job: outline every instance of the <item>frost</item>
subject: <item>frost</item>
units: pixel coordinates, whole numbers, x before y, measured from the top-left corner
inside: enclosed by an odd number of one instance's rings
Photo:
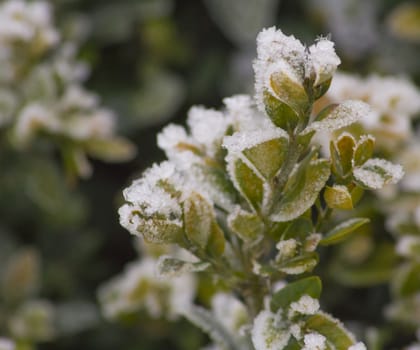
[[[276,260],[286,259],[292,257],[296,254],[296,250],[298,246],[298,242],[294,239],[286,239],[288,240],[283,240],[279,241],[276,245],[276,247],[279,252],[276,258]]]
[[[377,158],[370,159],[360,167],[358,167],[353,170],[353,174],[355,179],[370,189],[378,189],[382,188],[385,184],[394,184],[398,182],[403,177],[404,173],[402,166],[394,164],[386,160]]]
[[[326,337],[318,333],[309,333],[304,336],[304,346],[301,350],[325,350],[326,348]]]
[[[253,327],[251,333],[252,341],[256,350],[279,350],[284,349],[287,345],[291,335],[289,331],[280,329],[278,323],[277,316],[269,311],[263,309],[254,320]]]
[[[348,350],[366,350],[366,346],[361,342],[359,342],[349,347]]]
[[[325,38],[320,38],[317,43],[309,47],[309,64],[311,65],[308,70],[310,71],[306,73],[309,77],[311,73],[315,74],[315,79],[314,86],[317,86],[330,79],[331,79],[341,61],[335,52],[334,47],[334,43],[329,40]]]
[[[320,305],[318,300],[313,298],[308,295],[303,295],[299,300],[290,304],[290,309],[289,313],[291,313],[291,315],[298,313],[298,314],[307,315],[312,315],[316,313],[319,309]]]
[[[171,319],[177,317],[182,311],[182,310],[190,305],[195,294],[196,282],[192,275],[187,273],[178,277],[161,279],[156,276],[156,261],[150,257],[145,257],[140,260],[129,264],[121,275],[108,282],[99,289],[99,299],[102,305],[102,309],[106,318],[111,319],[117,318],[120,315],[136,312],[141,309],[145,309],[151,317],[158,318],[164,315]],[[163,297],[166,292],[167,298]]]
[[[189,112],[188,115],[187,123],[190,129],[193,139],[201,143],[205,148],[210,156],[214,156],[223,137],[224,136],[229,125],[228,121],[222,113],[218,111],[206,109],[202,107],[192,107]]]
[[[340,104],[326,117],[322,120],[313,122],[306,130],[308,132],[313,130],[320,131],[333,131],[344,127],[352,124],[360,120],[369,115],[371,109],[368,104],[361,101],[353,100],[349,100]]]

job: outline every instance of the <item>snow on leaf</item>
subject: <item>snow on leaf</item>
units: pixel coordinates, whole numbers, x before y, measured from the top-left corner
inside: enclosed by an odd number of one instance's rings
[[[353,170],[353,175],[356,182],[364,188],[371,189],[379,189],[388,184],[395,184],[403,177],[404,173],[402,166],[397,164],[394,164],[386,160],[377,158],[373,158],[366,161],[362,166],[358,167]]]
[[[361,101],[353,100],[349,100],[340,104],[329,113],[324,119],[314,122],[305,129],[305,133],[313,130],[320,131],[333,131],[344,127],[352,124],[360,120],[366,116],[370,113],[370,107],[365,103]]]
[[[309,47],[308,68],[309,72],[306,72],[307,75],[314,74],[315,76],[314,86],[318,86],[326,81],[331,79],[341,61],[335,52],[334,47],[334,43],[329,40],[325,38],[319,38],[317,42],[313,45]]]
[[[157,265],[157,270],[159,275],[163,277],[176,277],[188,272],[194,272],[203,271],[209,268],[210,264],[206,262],[193,262],[181,260],[168,256],[164,255],[159,258]]]

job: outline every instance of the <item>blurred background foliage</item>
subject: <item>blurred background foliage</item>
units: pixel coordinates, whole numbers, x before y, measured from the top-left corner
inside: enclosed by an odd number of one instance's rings
[[[119,132],[137,145],[137,155],[133,160],[118,164],[111,164],[92,159],[93,173],[89,179],[69,183],[57,152],[41,141],[24,150],[11,148],[4,133],[0,134],[0,336],[7,329],[17,339],[22,338],[21,349],[28,349],[33,342],[40,349],[125,349],[198,349],[207,339],[185,321],[170,324],[162,319],[152,319],[142,312],[127,316],[121,323],[110,323],[102,318],[96,301],[98,287],[105,281],[120,273],[125,265],[138,257],[132,238],[119,224],[116,209],[121,202],[121,189],[152,163],[163,158],[155,143],[156,132],[168,121],[183,123],[189,106],[197,104],[218,108],[223,97],[236,93],[253,93],[252,61],[255,56],[255,37],[262,27],[276,25],[286,33],[311,42],[318,35],[331,35],[342,61],[341,69],[363,75],[372,72],[383,74],[404,74],[420,84],[420,12],[418,4],[404,0],[304,0],[300,1],[257,0],[51,0],[56,24],[64,38],[79,43],[78,58],[91,66],[91,74],[85,86],[100,96],[102,104],[116,113]],[[328,284],[337,286],[333,293],[326,296],[335,315],[375,323],[379,317],[379,307],[390,298],[384,284],[371,288],[340,288],[325,275]],[[210,292],[209,281],[202,281],[198,292],[204,301]],[[383,217],[376,213],[376,228],[383,230]],[[345,303],[357,299],[357,305]],[[392,260],[394,254],[385,254]]]

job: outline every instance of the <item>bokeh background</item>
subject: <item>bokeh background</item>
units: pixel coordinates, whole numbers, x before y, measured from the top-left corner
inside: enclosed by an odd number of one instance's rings
[[[51,0],[56,25],[62,33],[79,44],[78,58],[91,66],[91,72],[85,86],[99,95],[103,105],[116,112],[119,133],[132,141],[138,148],[136,158],[122,163],[112,164],[92,159],[93,173],[89,178],[69,183],[59,157],[54,151],[45,153],[42,146],[16,151],[5,146],[0,149],[0,275],[13,293],[21,288],[26,275],[37,276],[33,293],[54,305],[59,311],[54,322],[59,327],[37,344],[38,349],[65,350],[75,349],[128,350],[157,349],[197,349],[207,342],[206,336],[185,321],[170,322],[163,319],[152,319],[145,313],[139,312],[116,322],[109,322],[102,317],[97,302],[97,292],[100,285],[122,271],[125,265],[138,257],[133,239],[118,223],[117,209],[122,202],[121,190],[154,162],[163,160],[163,153],[156,147],[156,133],[168,122],[184,123],[189,107],[196,104],[218,109],[222,104],[222,98],[233,94],[253,92],[252,60],[255,56],[255,37],[261,28],[274,25],[310,44],[319,35],[330,35],[342,60],[340,69],[362,75],[374,72],[381,74],[403,74],[420,84],[420,18],[418,4],[405,0],[281,0]],[[365,317],[376,322],[376,307],[387,294],[380,287],[374,291],[352,290],[352,296],[366,307],[363,314],[352,314],[352,307],[334,307],[344,299],[332,304],[337,316],[341,313],[350,317]],[[0,306],[0,335],[5,332],[9,307],[3,300]]]

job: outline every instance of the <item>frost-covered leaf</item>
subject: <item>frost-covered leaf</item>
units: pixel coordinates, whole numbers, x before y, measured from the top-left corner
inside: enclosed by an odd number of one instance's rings
[[[231,230],[237,234],[240,238],[247,242],[252,242],[258,239],[263,233],[264,228],[264,224],[259,216],[253,213],[242,210],[238,207],[237,209],[228,216],[228,224]]]
[[[234,340],[230,334],[211,312],[201,307],[193,305],[190,305],[187,309],[181,310],[184,316],[191,322],[208,334],[210,338],[224,350],[241,350],[240,346],[236,344]]]
[[[282,137],[263,142],[253,147],[244,150],[243,153],[256,168],[266,179],[270,179],[276,175],[284,161],[287,153],[288,137]]]
[[[341,324],[341,322],[327,314],[319,312],[318,314],[312,316],[307,320],[305,324],[306,328],[313,330],[320,334],[324,336],[334,349],[339,350],[348,350],[349,347],[355,344],[355,340],[353,335]]]
[[[216,221],[213,206],[204,198],[200,194],[193,192],[184,202],[183,208],[184,216],[184,222],[185,234],[192,243],[204,250],[209,250],[218,255],[222,254],[224,250],[224,235]]]
[[[278,267],[279,270],[285,273],[292,275],[302,274],[303,273],[312,271],[315,266],[317,265],[318,261],[318,256],[316,252],[311,252],[306,254],[292,258],[282,262]]]
[[[372,158],[365,162],[362,166],[358,167],[353,170],[353,175],[355,180],[362,188],[369,189],[379,189],[388,184],[395,184],[403,177],[404,173],[402,166],[395,164],[383,159],[376,158]]]
[[[331,187],[327,186],[324,193],[324,198],[328,206],[329,207],[335,209],[347,209],[345,210],[353,209],[353,204],[351,194],[346,186],[340,185],[335,185]]]
[[[350,236],[353,232],[361,226],[369,222],[370,220],[366,218],[352,218],[338,225],[328,232],[325,236],[320,242],[321,245],[330,245],[338,243],[344,240]]]
[[[355,148],[353,162],[353,166],[360,166],[366,162],[366,161],[372,157],[374,149],[375,142],[375,138],[370,135],[366,135],[361,137],[359,141],[357,143]]]
[[[157,268],[159,275],[166,277],[172,277],[179,276],[185,273],[190,272],[196,272],[203,271],[210,267],[210,264],[206,262],[194,262],[186,261],[170,257],[165,255],[160,257],[157,263]]]
[[[270,77],[270,86],[274,93],[275,93],[275,97],[290,107],[299,117],[303,117],[308,108],[309,102],[308,96],[302,84],[299,82],[293,79],[283,71],[278,71],[273,73]]]
[[[258,211],[261,207],[263,201],[264,191],[264,184],[262,179],[243,161],[239,158],[237,158],[232,160],[231,169],[230,174],[231,172],[232,179],[235,186],[245,198],[249,203],[254,210]]]
[[[180,243],[182,239],[183,232],[182,227],[167,220],[162,220],[154,218],[145,220],[141,220],[136,230],[137,232],[142,234],[143,237],[147,243],[163,244],[176,243]]]
[[[293,220],[301,215],[313,205],[319,193],[325,185],[330,175],[330,164],[328,160],[324,159],[317,159],[309,162],[306,166],[302,166],[294,173],[286,186],[283,198],[282,198],[273,211],[271,218],[273,221],[280,222]]]
[[[251,332],[252,341],[255,348],[255,350],[273,350],[284,349],[288,343],[291,336],[290,331],[286,329],[282,329],[278,327],[277,316],[271,312],[266,310],[262,310],[254,320],[253,326]]]
[[[311,124],[307,127],[306,131],[316,130],[317,131],[323,130],[324,131],[333,131],[344,127],[352,124],[358,121],[362,118],[368,115],[370,111],[370,107],[365,103],[361,101],[354,100],[350,100],[344,102],[340,104],[335,108],[326,116],[322,120],[316,121]]]
[[[271,310],[275,312],[280,309],[285,310],[289,308],[292,303],[297,301],[305,295],[307,295],[314,299],[319,299],[321,294],[322,286],[320,278],[316,276],[311,276],[288,284],[274,294],[271,300],[270,305]]]

